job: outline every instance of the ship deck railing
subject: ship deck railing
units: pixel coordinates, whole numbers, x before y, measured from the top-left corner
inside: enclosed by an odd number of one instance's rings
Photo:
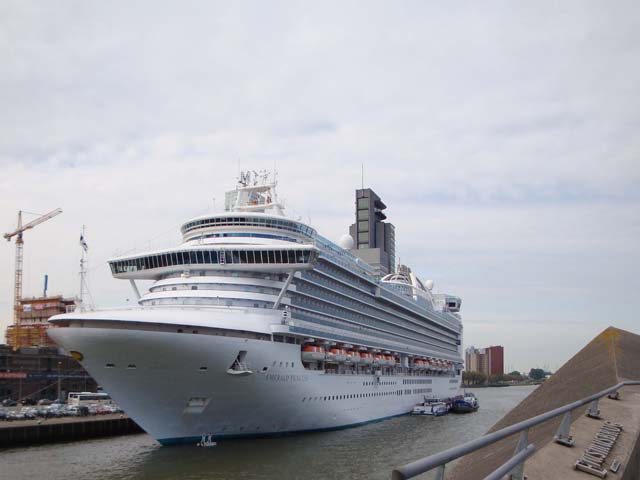
[[[580,407],[590,404],[586,415],[599,418],[598,400],[606,395],[613,394],[623,387],[630,385],[640,385],[640,381],[623,381],[611,387],[589,396],[501,429],[465,443],[435,454],[431,455],[394,469],[391,476],[392,480],[407,480],[435,469],[435,480],[444,480],[445,468],[447,464],[468,454],[493,444],[520,432],[519,438],[512,457],[487,476],[483,480],[498,480],[510,473],[513,480],[524,480],[524,463],[536,450],[536,446],[528,441],[528,435],[529,429],[562,415],[563,419],[554,437],[555,441],[562,444],[570,440],[571,412]]]

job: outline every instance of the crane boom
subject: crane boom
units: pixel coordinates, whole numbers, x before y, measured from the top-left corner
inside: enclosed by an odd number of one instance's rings
[[[62,208],[58,208],[54,210],[43,215],[24,225],[21,225],[21,211],[19,214],[19,222],[18,227],[14,232],[4,234],[4,238],[9,242],[13,236],[17,235],[42,223],[56,216],[62,212]]]
[[[9,241],[15,236],[16,238],[15,242],[16,246],[15,263],[14,298],[14,332],[15,338],[13,344],[14,349],[17,350],[20,346],[20,335],[21,311],[22,289],[23,265],[23,232],[36,226],[62,213],[62,209],[58,208],[22,225],[22,211],[18,211],[18,225],[16,230],[10,233],[4,234],[4,238]]]

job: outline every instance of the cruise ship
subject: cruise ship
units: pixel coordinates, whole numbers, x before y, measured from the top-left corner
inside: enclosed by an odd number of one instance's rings
[[[382,251],[365,247],[371,228],[383,218],[381,200],[357,199],[357,218],[351,234],[343,236],[337,244],[329,241],[308,224],[285,215],[283,203],[278,200],[275,177],[264,172],[242,173],[236,187],[225,195],[225,211],[190,219],[181,226],[183,242],[174,248],[127,255],[108,261],[114,278],[128,280],[139,303],[135,308],[73,312],[52,317],[49,335],[75,358],[143,429],[164,445],[199,441],[204,436],[216,439],[342,428],[409,413],[419,400],[454,396],[459,391],[462,367],[460,297],[433,293],[433,281],[422,282],[408,266],[395,266],[393,251],[378,264],[365,261],[366,253]],[[139,281],[153,281],[147,291],[140,295]]]

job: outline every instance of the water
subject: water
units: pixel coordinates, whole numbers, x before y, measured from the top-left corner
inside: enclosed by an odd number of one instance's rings
[[[328,432],[293,435],[277,438],[222,441],[214,448],[200,448],[193,446],[161,447],[147,435],[143,434],[0,451],[0,479],[65,480],[90,478],[94,480],[147,479],[215,480],[226,479],[248,479],[252,480],[279,479],[389,479],[392,468],[482,435],[499,419],[532,391],[534,386],[474,389],[482,407],[474,414],[434,417],[403,416],[350,429]]]

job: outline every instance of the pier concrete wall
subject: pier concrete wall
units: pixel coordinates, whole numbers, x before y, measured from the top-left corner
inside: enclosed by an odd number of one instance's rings
[[[636,437],[635,445],[631,454],[627,465],[622,476],[622,480],[636,480],[640,478],[640,437]]]
[[[122,435],[142,432],[141,428],[129,418],[119,416],[114,418],[92,418],[80,420],[76,419],[72,421],[46,421],[40,424],[29,422],[17,422],[13,424],[3,425],[0,429],[0,448],[10,448],[20,446],[78,440],[100,437]]]

